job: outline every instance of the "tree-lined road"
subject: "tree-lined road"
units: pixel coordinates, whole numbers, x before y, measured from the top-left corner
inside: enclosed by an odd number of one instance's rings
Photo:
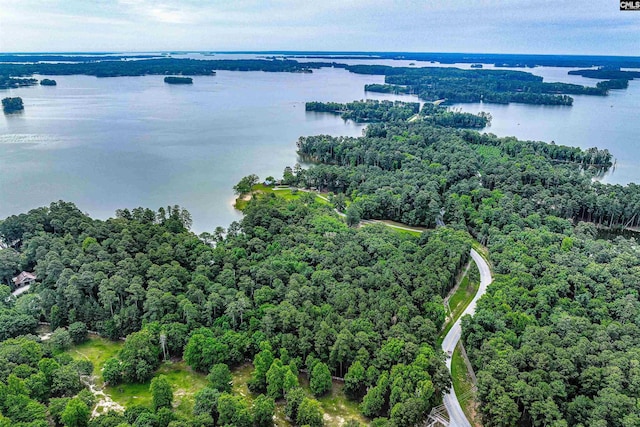
[[[482,256],[475,250],[471,248],[471,255],[473,260],[477,266],[480,273],[480,285],[476,294],[472,300],[447,334],[442,343],[442,349],[447,355],[452,355],[461,337],[461,318],[467,314],[474,314],[477,301],[486,291],[487,287],[492,281],[491,272],[489,266]],[[443,403],[449,414],[450,420],[449,427],[472,427],[463,412],[452,385],[449,392],[443,396]],[[448,369],[451,373],[452,358],[448,357],[446,363]]]
[[[452,355],[461,337],[461,319],[465,314],[473,315],[478,299],[486,292],[487,288],[492,281],[491,271],[488,264],[485,260],[475,249],[471,249],[470,255],[477,266],[480,273],[480,284],[477,293],[446,335],[442,343],[442,350],[449,356],[446,361],[446,366],[451,374]],[[463,411],[452,385],[449,392],[443,396],[443,403],[449,415],[450,420],[449,427],[472,427]],[[361,220],[360,225],[380,223],[391,228],[410,231],[423,232],[423,230],[396,225],[374,220]],[[333,209],[340,217],[346,217],[345,213],[341,212],[337,209]],[[446,226],[439,216],[437,219],[438,226]],[[315,192],[317,197],[329,202],[328,198]],[[302,189],[302,191],[312,192],[310,191]]]

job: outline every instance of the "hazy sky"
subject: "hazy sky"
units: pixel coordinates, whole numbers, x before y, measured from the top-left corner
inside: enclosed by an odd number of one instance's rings
[[[175,50],[331,50],[463,52],[605,54],[640,55],[640,12],[621,12],[618,0],[585,0],[579,1],[543,0],[267,0],[0,0],[0,51],[120,51]]]

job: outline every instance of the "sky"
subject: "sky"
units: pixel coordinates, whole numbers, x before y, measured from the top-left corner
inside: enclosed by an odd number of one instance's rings
[[[292,50],[515,53],[565,54],[640,55],[640,11],[619,11],[619,0],[585,0],[579,1],[537,0],[219,0],[0,0],[0,52],[52,52],[109,51],[116,52],[190,50],[224,51],[233,50]]]

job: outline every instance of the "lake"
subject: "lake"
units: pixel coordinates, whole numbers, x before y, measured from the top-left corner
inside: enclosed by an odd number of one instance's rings
[[[270,175],[280,178],[286,166],[293,166],[299,160],[296,154],[296,142],[299,136],[320,134],[360,136],[364,126],[343,120],[337,116],[305,112],[305,102],[310,100],[346,102],[364,98],[364,85],[372,81],[383,83],[383,77],[352,74],[340,69],[322,69],[312,73],[218,72],[216,76],[195,76],[193,85],[167,85],[161,76],[125,77],[100,79],[89,76],[55,76],[58,86],[52,87],[37,86],[4,91],[1,96],[22,96],[25,106],[24,113],[0,116],[0,218],[27,211],[60,199],[73,202],[82,210],[97,218],[109,218],[118,208],[143,206],[153,208],[177,203],[192,212],[195,232],[210,231],[220,225],[225,227],[242,216],[232,206],[234,196],[232,187],[244,176],[254,172],[263,179]],[[409,100],[414,98],[380,94],[367,94],[368,98]]]
[[[98,79],[90,76],[56,76],[57,87],[37,86],[3,91],[2,96],[21,96],[26,104],[24,113],[0,116],[0,219],[61,199],[73,202],[82,210],[97,218],[109,218],[119,208],[143,206],[155,209],[161,206],[180,204],[192,213],[195,232],[210,231],[242,217],[232,206],[234,198],[232,187],[245,175],[255,173],[262,179],[268,176],[281,177],[284,167],[299,163],[295,143],[299,136],[321,134],[359,136],[364,127],[332,115],[304,112],[304,102],[313,100],[344,102],[366,98],[416,101],[416,97],[363,93],[366,83],[383,83],[383,77],[352,74],[340,69],[320,69],[311,74],[219,71],[216,76],[195,76],[193,85],[166,85],[161,76],[127,77]],[[587,148],[593,146],[609,149],[617,159],[615,172],[606,176],[604,181],[624,184],[640,180],[640,151],[636,146],[640,124],[635,118],[640,110],[640,83],[631,80],[628,90],[612,91],[609,97],[576,96],[573,107],[479,104],[460,104],[452,107],[472,112],[485,111],[492,113],[493,120],[488,132]],[[544,76],[545,80],[594,85],[598,81],[565,74],[570,69],[539,67],[525,70]],[[393,61],[346,60],[339,62],[409,65]],[[418,67],[439,65],[414,61]],[[450,64],[467,69],[470,64]]]
[[[640,121],[636,119],[640,110],[640,80],[629,81],[629,89],[619,90],[611,90],[606,97],[571,95],[574,99],[573,106],[541,106],[518,104],[501,105],[493,104],[456,104],[451,107],[474,113],[481,111],[489,112],[493,118],[491,125],[485,131],[501,136],[515,136],[521,139],[530,140],[553,141],[559,145],[577,146],[583,148],[596,147],[609,150],[616,160],[615,167],[601,180],[608,183],[627,184],[631,182],[640,182]],[[580,78],[573,79],[580,76],[570,76],[565,82],[594,86],[598,80]],[[536,74],[543,75],[544,70],[533,69]]]

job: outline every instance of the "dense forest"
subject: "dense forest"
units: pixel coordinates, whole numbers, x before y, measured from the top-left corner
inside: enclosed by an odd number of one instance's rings
[[[352,120],[360,123],[377,122],[399,120],[406,120],[417,114],[420,110],[420,103],[407,103],[399,101],[394,102],[388,101],[367,100],[365,101],[358,101],[346,104],[335,103],[331,102],[327,103],[317,102],[307,102],[305,106],[305,111],[322,112],[327,112],[336,114],[340,114],[343,119],[348,120]]]
[[[483,128],[490,123],[491,117],[488,113],[483,112],[478,115],[450,110],[433,103],[425,103],[421,109],[419,103],[411,103],[399,101],[387,101],[368,100],[364,101],[357,101],[345,104],[336,103],[306,102],[306,111],[340,114],[343,119],[350,120],[360,123],[385,122],[400,120],[420,120],[431,124],[451,127],[468,128]]]
[[[79,323],[70,329],[74,331],[73,336],[68,330],[61,330],[46,343],[42,343],[36,336],[26,335],[19,338],[3,340],[0,344],[0,426],[7,427],[13,426],[22,427],[47,427],[51,425],[78,426],[86,426],[90,417],[90,409],[95,402],[95,396],[84,386],[81,378],[92,373],[94,367],[88,361],[75,361],[67,354],[61,353],[62,348],[67,348],[74,342],[79,343],[86,339],[86,330]],[[5,311],[12,302],[4,298],[0,310]]]
[[[485,426],[633,426],[639,423],[640,342],[638,284],[640,280],[640,254],[636,240],[626,240],[620,237],[613,241],[595,240],[596,230],[594,224],[582,223],[575,227],[569,221],[534,214],[504,226],[500,232],[493,233],[490,248],[496,276],[487,294],[480,300],[474,318],[463,319],[463,338],[470,358],[477,371],[479,397]]]
[[[35,85],[39,82],[37,79],[29,78],[14,78],[0,75],[0,89],[8,89]]]
[[[467,262],[473,236],[489,249],[495,280],[477,306],[476,316],[464,318],[463,340],[476,373],[480,415],[485,426],[634,426],[640,421],[640,298],[640,253],[635,239],[598,240],[597,229],[640,227],[640,186],[601,184],[596,178],[613,165],[608,150],[575,148],[463,130],[459,114],[428,102],[418,113],[415,103],[361,102],[345,104],[309,103],[309,110],[345,114],[357,121],[374,121],[360,138],[319,135],[299,138],[299,154],[318,163],[308,169],[286,168],[284,182],[289,185],[329,192],[330,207],[306,191],[294,201],[271,193],[249,200],[242,221],[197,236],[190,231],[191,215],[182,207],[121,209],[109,221],[91,219],[71,203],[63,201],[0,221],[0,282],[9,284],[19,271],[34,271],[38,279],[31,292],[14,298],[11,287],[0,285],[0,426],[34,427],[47,425],[115,427],[271,426],[277,405],[295,425],[323,426],[323,416],[318,399],[329,393],[333,376],[342,378],[344,393],[376,427],[418,426],[452,383],[437,342],[446,314],[443,301]],[[88,329],[113,340],[126,339],[121,349],[97,374],[111,385],[151,382],[152,406],[131,405],[123,414],[108,413],[89,419],[94,400],[81,379],[95,368],[71,359],[62,351],[86,339]],[[191,414],[176,413],[170,383],[157,371],[165,357],[185,361],[192,370],[207,375],[207,385],[197,392]],[[419,237],[392,231],[381,225],[358,227],[361,218],[387,219],[432,228]],[[252,399],[232,392],[230,372],[252,361],[247,385]],[[46,342],[37,337],[38,322],[48,322],[53,334]],[[249,191],[258,178],[252,175],[236,186],[239,193]],[[332,208],[346,211],[346,223]],[[517,77],[530,82],[526,72]]]
[[[631,80],[635,78],[640,78],[640,71],[624,71],[617,68],[601,68],[597,69],[592,69],[572,70],[567,73],[573,75],[578,75],[589,78],[600,79],[608,79]]]
[[[347,194],[352,201],[347,209],[364,218],[392,218],[403,222],[433,226],[441,213],[449,227],[466,229],[488,245],[496,279],[480,302],[475,316],[463,322],[463,338],[478,379],[479,408],[484,426],[601,426],[635,426],[640,418],[636,383],[638,359],[638,284],[640,280],[640,255],[636,242],[619,237],[612,241],[596,240],[596,226],[619,227],[639,226],[640,188],[636,183],[625,186],[603,184],[591,179],[612,164],[608,151],[578,149],[466,131],[430,127],[420,123],[394,122],[370,126],[362,138],[307,137],[299,139],[299,150],[322,163],[298,174],[302,184]]]
[[[568,94],[605,96],[610,85],[591,87],[565,83],[545,83],[541,77],[525,72],[505,70],[481,70],[477,69],[467,70],[443,67],[407,68],[376,65],[355,65],[346,67],[351,72],[362,74],[381,74],[385,76],[385,85],[376,84],[366,85],[365,90],[374,92],[393,93],[409,93],[416,94],[425,101],[445,100],[450,103],[463,102],[486,102],[503,104],[513,102],[532,104],[561,105],[572,105],[573,100]]]
[[[24,107],[22,98],[18,97],[8,97],[2,99],[2,106],[4,113],[12,113],[22,111]]]
[[[101,54],[83,53],[78,55],[48,54],[0,54],[0,62],[20,63],[33,62],[65,62],[69,63],[76,62],[92,62],[109,60],[113,61],[122,60],[135,60],[157,58],[161,55],[142,55],[138,54],[130,55],[122,55],[105,53]]]
[[[356,230],[348,227],[328,206],[317,204],[312,196],[294,202],[274,197],[251,202],[241,223],[233,223],[222,238],[223,229],[199,238],[188,231],[189,213],[176,206],[154,211],[142,208],[118,211],[117,218],[106,221],[91,220],[70,203],[61,202],[4,220],[0,226],[3,241],[11,243],[11,248],[0,250],[3,282],[22,269],[35,271],[39,282],[34,293],[12,300],[0,312],[4,339],[35,332],[37,321],[48,321],[54,331],[79,323],[113,339],[128,336],[119,357],[108,362],[102,374],[109,383],[145,381],[152,377],[161,360],[161,336],[165,336],[165,349],[171,357],[183,357],[192,368],[205,373],[232,368],[253,359],[255,369],[248,387],[256,393],[293,405],[299,397],[297,374],[301,369],[309,373],[313,395],[324,395],[333,375],[345,377],[345,392],[360,402],[365,416],[390,418],[397,425],[415,425],[436,404],[450,383],[442,354],[435,350],[437,335],[445,318],[442,299],[453,285],[458,271],[467,261],[471,241],[467,233],[444,228],[415,238],[377,225]],[[253,425],[238,421],[222,422],[220,405],[226,388],[221,386],[201,393],[200,399],[218,399],[218,410],[209,405],[201,425]],[[305,421],[297,424],[322,425]],[[0,385],[9,380],[0,376]]]
[[[441,209],[445,208],[447,221],[465,220],[477,233],[484,206],[490,201],[498,207],[504,203],[515,207],[520,214],[539,213],[578,221],[583,220],[610,227],[634,227],[640,225],[640,187],[635,184],[624,186],[592,182],[592,178],[611,166],[611,154],[606,150],[585,150],[536,142],[519,141],[514,138],[499,138],[494,135],[434,126],[420,122],[369,125],[365,136],[359,138],[320,136],[299,138],[298,145],[300,155],[323,164],[301,172],[295,177],[299,185],[313,187],[326,191],[343,192],[353,200],[352,209],[357,209],[364,218],[391,219],[412,225],[434,226]],[[508,217],[498,215],[496,220],[508,222]]]

